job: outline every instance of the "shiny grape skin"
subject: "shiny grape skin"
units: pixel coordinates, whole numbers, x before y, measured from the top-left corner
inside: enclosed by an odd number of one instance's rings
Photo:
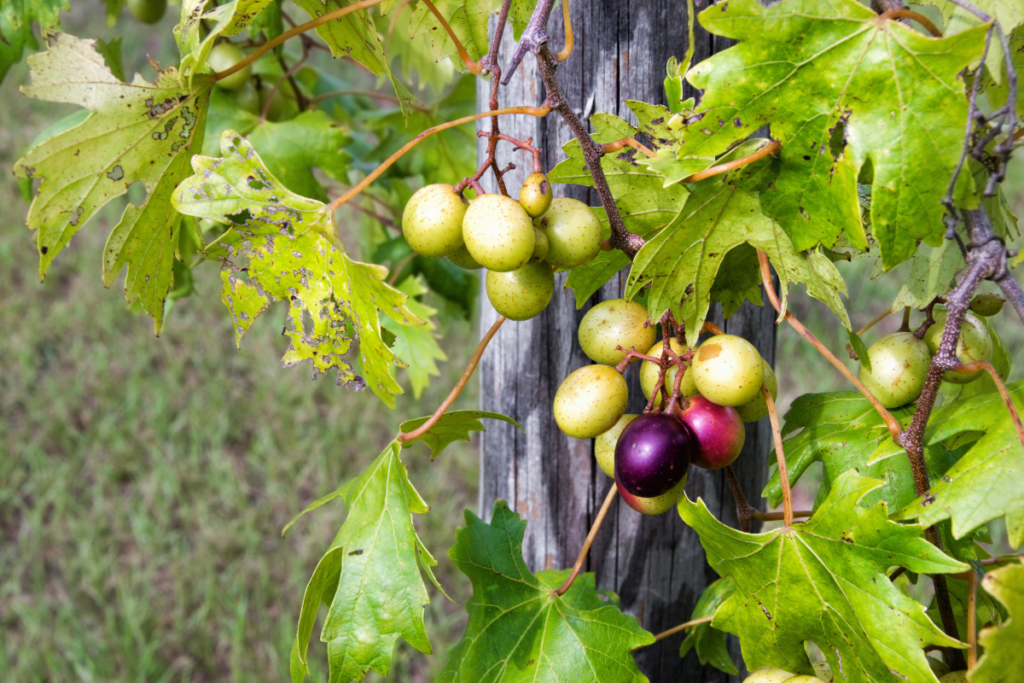
[[[618,440],[615,453],[615,471],[616,479],[626,491],[636,496],[650,498],[664,494],[675,486],[686,474],[696,444],[688,428],[672,416],[658,413],[642,415],[626,426]]]

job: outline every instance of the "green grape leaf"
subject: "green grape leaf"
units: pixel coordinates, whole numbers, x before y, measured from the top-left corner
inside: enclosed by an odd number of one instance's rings
[[[988,572],[982,580],[982,587],[1003,604],[1010,616],[1004,623],[984,629],[979,633],[978,642],[984,649],[984,653],[967,676],[972,683],[1004,683],[1008,681],[1024,680],[1024,659],[1020,656],[1024,643],[1024,566],[1018,564],[1004,567]]]
[[[932,413],[923,439],[927,447],[964,433],[984,432],[963,457],[940,478],[932,481],[930,495],[908,504],[893,517],[904,520],[915,518],[922,524],[930,525],[945,519],[952,519],[954,538],[962,538],[978,526],[1004,515],[1017,514],[1024,508],[1024,488],[1019,483],[1024,480],[1024,449],[1019,440],[1010,415],[998,392],[989,392],[939,408]],[[1024,380],[1007,386],[1018,412],[1024,410]],[[903,453],[893,445],[880,450],[874,457],[875,462],[896,458]]]
[[[33,32],[33,23],[38,23],[41,33],[46,33],[60,25],[60,12],[70,10],[70,0],[5,0],[0,7],[0,82],[1,84],[10,68],[20,60],[25,47],[36,47],[36,42]]]
[[[916,683],[935,683],[923,649],[929,645],[959,646],[928,619],[923,606],[900,592],[886,577],[893,565],[922,573],[952,573],[968,566],[951,559],[923,538],[924,526],[891,523],[885,503],[862,508],[858,501],[883,483],[847,471],[835,481],[827,499],[809,520],[762,534],[745,534],[717,521],[700,499],[695,504],[684,497],[679,504],[680,516],[698,534],[712,569],[735,582],[737,591],[716,611],[711,626],[738,635],[745,663],[750,670],[768,665],[799,673],[813,674],[804,646],[813,641],[820,648],[834,672],[841,672],[842,680],[852,683],[900,680]]]
[[[472,59],[478,62],[489,50],[488,23],[491,15],[498,11],[502,4],[501,0],[438,0],[433,3],[438,12],[444,17]],[[454,44],[441,24],[424,2],[417,4],[410,21],[410,37],[428,36],[435,60],[450,58],[457,68],[463,69],[463,65]],[[532,14],[537,0],[512,0],[509,15],[514,37],[518,41]]]
[[[940,385],[939,394],[940,402],[936,405],[948,405],[954,402],[965,400],[977,395],[997,391],[995,384],[989,374],[985,372],[975,380],[965,384],[956,384],[944,382]],[[978,316],[988,329],[993,341],[993,356],[990,362],[1001,378],[1009,378],[1013,365],[1013,359],[1000,337],[990,318]]]
[[[172,287],[172,264],[182,217],[171,207],[170,196],[176,185],[189,174],[189,157],[201,147],[211,83],[200,81],[195,91],[182,86],[178,72],[171,68],[159,73],[155,84],[138,77],[130,84],[116,80],[92,42],[64,34],[49,34],[47,51],[29,58],[33,82],[23,90],[28,95],[42,100],[78,104],[92,112],[85,121],[31,149],[14,167],[16,176],[43,179],[29,212],[28,226],[37,232],[41,278],[53,260],[74,235],[103,205],[127,192],[130,185],[140,183],[147,192],[142,205],[128,205],[108,239],[103,262],[103,281],[108,287],[127,265],[126,296],[129,302],[139,299],[160,330],[166,296]]]
[[[409,84],[414,85],[413,90],[422,91],[428,85],[436,95],[441,95],[457,75],[456,69],[450,60],[436,60],[429,40],[410,37],[408,29],[410,18],[418,5],[410,3],[403,3],[396,14],[393,10],[387,15],[382,14],[377,17],[377,29],[384,37],[384,47],[393,69],[397,70],[404,81]]]
[[[349,134],[323,111],[308,111],[284,122],[265,122],[254,127],[247,135],[248,142],[259,152],[269,171],[294,193],[326,202],[328,196],[311,169],[317,166],[330,177],[343,182],[348,182],[347,173],[351,157],[343,148],[350,140]]]
[[[967,622],[969,586],[967,580],[947,577],[946,581],[950,604],[959,634],[968,634]],[[977,593],[975,607],[977,623],[983,625],[999,620],[1000,616],[996,605],[991,597],[985,591],[979,590]],[[942,628],[943,624],[937,601],[933,595],[927,613],[937,627]],[[947,546],[947,552],[951,552]]]
[[[970,4],[997,20],[1005,33],[1009,38],[1013,31],[1024,23],[1024,6],[1017,0],[979,0]],[[945,25],[943,35],[953,35],[977,26],[988,26],[970,12],[947,0],[925,0],[925,4],[935,5],[941,9]],[[997,36],[993,36],[985,62],[987,80],[993,80],[996,84],[1005,86],[1005,56],[1001,42]],[[1004,98],[991,102],[997,106],[1003,104]],[[1004,86],[1000,91],[1005,99],[1006,90]],[[1013,47],[1011,37],[1011,52]]]
[[[396,338],[392,348],[397,358],[407,365],[407,370],[415,398],[419,398],[423,391],[430,383],[430,377],[440,375],[435,360],[446,361],[447,356],[437,343],[436,326],[432,320],[438,311],[415,299],[428,291],[420,277],[408,277],[396,288],[407,295],[406,306],[411,312],[426,323],[420,326],[398,326],[393,331]]]
[[[198,73],[211,71],[205,63],[218,37],[232,29],[236,8],[240,2],[244,4],[247,0],[231,0],[219,6],[213,4],[207,12],[208,0],[183,0],[181,4],[180,22],[174,29],[175,38],[181,57],[179,68],[184,81],[191,85],[193,77]],[[243,23],[238,29],[245,28]]]
[[[321,202],[294,194],[269,172],[252,146],[238,134],[228,130],[222,135],[222,158],[193,157],[194,175],[184,180],[174,194],[174,207],[186,214],[230,224],[243,239],[231,247],[222,271],[223,297],[234,322],[238,341],[255,319],[275,301],[283,300],[291,303],[285,333],[292,342],[283,359],[286,366],[309,360],[317,373],[336,369],[339,381],[367,385],[390,407],[402,390],[391,369],[399,364],[381,335],[380,312],[402,325],[425,324],[405,306],[406,295],[386,284],[387,268],[350,259],[334,236],[330,209]],[[365,379],[357,377],[347,357],[356,336]]]
[[[878,449],[892,443],[891,434],[882,419],[860,392],[835,392],[819,394],[806,394],[795,399],[786,415],[782,435],[787,467],[791,483],[796,483],[815,462],[823,463],[822,480],[815,502],[815,508],[821,505],[830,493],[833,484],[846,472],[856,468],[862,475],[885,482],[864,497],[864,505],[873,505],[882,500],[896,510],[916,499],[912,472],[906,455],[877,462],[871,460]],[[926,464],[932,477],[940,477],[956,462],[944,443],[935,443],[926,450]],[[768,481],[762,493],[772,508],[782,503],[782,489],[777,470]],[[908,425],[913,413],[913,406],[891,409],[891,414],[904,425]],[[770,461],[777,457],[773,452]]]
[[[997,37],[993,36],[992,44],[989,57],[986,61],[988,68],[983,76],[982,89],[988,96],[991,108],[997,108],[1006,103],[1009,95],[1006,65],[1001,44]],[[1006,31],[1011,54],[1011,62],[1017,75],[1024,72],[1024,26],[1019,26],[1011,31],[1004,23],[1002,28]],[[1024,91],[1018,87],[1016,105],[1019,109],[1024,107]],[[972,15],[968,15],[971,21],[978,22]]]
[[[711,32],[740,42],[692,68],[686,78],[704,93],[696,121],[689,125],[679,156],[717,156],[764,125],[770,125],[772,137],[782,142],[778,177],[761,198],[767,214],[779,220],[799,251],[820,243],[831,247],[843,232],[856,247],[867,247],[859,206],[856,181],[859,170],[869,162],[873,170],[871,225],[887,269],[912,256],[920,239],[937,246],[944,236],[942,199],[960,156],[967,105],[961,71],[982,54],[985,28],[981,27],[942,39],[926,37],[894,20],[881,21],[875,12],[855,0],[785,0],[766,7],[755,0],[733,0],[704,10],[698,20]],[[970,177],[962,173],[955,196],[963,206],[977,206]]]
[[[652,320],[659,320],[666,310],[672,310],[677,320],[685,324],[688,344],[695,345],[708,311],[715,278],[727,253],[744,242],[766,253],[779,276],[783,312],[787,304],[789,282],[805,282],[809,294],[827,304],[847,330],[851,326],[839,294],[847,292],[836,267],[822,255],[803,255],[796,252],[789,238],[776,222],[763,215],[757,196],[727,183],[709,182],[695,189],[676,218],[644,246],[634,260],[625,291],[626,298],[632,298],[650,284],[648,308]]]
[[[544,571],[534,575],[525,564],[521,550],[526,523],[502,501],[497,500],[490,525],[466,510],[466,527],[456,531],[457,542],[448,554],[457,567],[470,578],[475,592],[468,604],[469,619],[465,635],[449,656],[446,666],[437,679],[441,683],[492,683],[518,681],[549,682],[575,680],[602,682],[647,682],[636,666],[631,650],[654,642],[653,636],[641,628],[635,619],[622,613],[615,604],[605,604],[594,589],[593,575],[582,574],[562,597],[554,592],[566,577],[567,571]]]
[[[437,458],[446,447],[456,440],[470,441],[470,432],[486,430],[480,420],[484,418],[501,420],[515,426],[522,431],[522,427],[514,420],[499,413],[483,411],[467,410],[460,411],[448,411],[423,435],[406,443],[410,444],[418,442],[424,443],[430,450],[432,460]],[[418,428],[428,420],[429,416],[409,420],[401,424],[400,429],[403,433],[408,433]]]
[[[603,155],[601,159],[602,167],[613,195],[617,197],[631,191],[643,194],[659,192],[664,184],[664,176],[640,163],[637,150],[627,147],[617,152]],[[548,175],[550,182],[572,184],[594,187],[594,182],[587,166],[578,140],[572,139],[562,147],[566,158],[549,171]],[[685,189],[680,188],[684,194]]]
[[[870,360],[867,346],[859,335],[851,329],[847,331],[850,348],[852,348],[863,368],[870,372],[871,368]]]
[[[344,547],[334,546],[322,557],[317,566],[305,589],[298,623],[297,632],[290,659],[290,675],[293,683],[301,683],[309,673],[307,655],[309,641],[311,637],[320,604],[329,588],[336,588],[343,559]]]
[[[702,623],[691,629],[682,643],[680,650],[680,657],[684,657],[691,649],[695,650],[702,665],[710,665],[723,672],[737,676],[739,671],[729,655],[726,643],[725,632],[716,629],[709,623]],[[712,616],[719,607],[735,593],[736,585],[732,578],[726,577],[717,580],[709,585],[701,595],[689,619],[694,620]]]
[[[237,0],[229,23],[221,33],[224,36],[233,36],[239,34],[249,26],[263,10],[267,8],[275,0]]]
[[[635,136],[638,130],[622,118],[609,113],[599,112],[592,115],[589,120],[595,131],[591,138],[596,142],[603,143],[615,142],[621,139]]]
[[[716,275],[710,291],[711,300],[721,302],[723,315],[727,320],[748,300],[755,305],[762,306],[761,289],[761,280],[756,250],[748,244],[742,244],[727,252]]]
[[[955,283],[956,276],[965,265],[963,257],[955,241],[945,240],[941,245],[934,247],[922,244],[912,258],[910,271],[892,306],[893,311],[907,306],[918,309],[923,308],[936,298],[945,295]]]

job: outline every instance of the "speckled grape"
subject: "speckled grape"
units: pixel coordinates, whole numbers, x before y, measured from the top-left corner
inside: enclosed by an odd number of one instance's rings
[[[988,317],[996,315],[1001,311],[1005,303],[1005,299],[996,294],[990,293],[980,293],[973,298],[970,304],[970,309],[976,314],[984,317]]]
[[[614,479],[614,461],[615,447],[620,434],[627,425],[640,415],[634,414],[624,414],[611,429],[595,437],[595,457],[599,466],[605,474]]]
[[[960,671],[950,672],[941,677],[940,683],[968,683],[967,674],[966,670],[962,670]]]
[[[595,362],[610,365],[616,365],[624,359],[630,349],[643,353],[651,346],[656,336],[656,326],[650,323],[646,307],[638,303],[622,299],[614,299],[597,304],[585,314],[580,324],[578,335],[580,345],[585,354]],[[616,346],[621,346],[623,350],[617,350]]]
[[[931,358],[927,344],[918,338],[911,332],[896,332],[881,338],[868,348],[868,357],[871,367],[870,372],[862,365],[860,372],[860,379],[882,405],[888,408],[895,408],[916,400],[924,386]]]
[[[468,208],[467,203],[456,193],[451,185],[443,184],[432,184],[419,189],[410,199],[405,206],[402,217],[402,228],[405,239],[412,249],[423,256],[434,257],[441,257],[452,253],[464,246],[462,234],[462,222]]]
[[[534,250],[530,260],[531,263],[538,263],[544,261],[549,249],[549,243],[546,234],[535,228],[534,230],[535,244]]]
[[[489,270],[504,272],[515,270],[530,260],[535,249],[535,233],[529,216],[517,201],[499,194],[485,194],[472,201],[463,219],[463,239],[472,258]]]
[[[482,267],[472,256],[464,245],[446,256],[448,260],[457,266],[466,270],[478,270]]]
[[[569,436],[582,439],[593,438],[612,428],[625,411],[628,401],[628,389],[624,377],[613,368],[605,365],[591,365],[576,370],[563,381],[555,395],[553,409],[556,422],[561,430]]]
[[[553,201],[549,210],[542,216],[534,220],[534,225],[546,233],[549,241],[549,250],[546,258],[547,262],[560,268],[573,268],[587,263],[594,258],[601,249],[603,232],[601,224],[591,208],[582,202],[569,198],[558,198]]]
[[[214,72],[222,72],[232,67],[244,58],[244,54],[240,48],[231,43],[221,42],[212,48],[207,59],[207,63]],[[235,90],[240,88],[249,81],[251,74],[251,64],[228,76],[216,81],[216,86],[226,90]]]
[[[486,290],[489,301],[499,313],[511,320],[526,320],[535,316],[546,308],[552,297],[554,290],[554,274],[550,266],[544,263],[529,263],[514,271],[504,272],[488,271],[486,278]]]
[[[693,364],[687,374],[693,373],[693,379],[699,393],[718,405],[729,406],[739,406],[751,400],[760,390],[764,375],[762,360],[756,348],[748,341],[738,336],[725,334],[712,337],[700,346],[693,359]]]
[[[762,392],[758,391],[753,398],[736,408],[743,422],[756,422],[769,414],[768,407]],[[763,377],[763,383],[767,385],[774,402],[777,398],[778,394],[778,385],[776,376],[772,368],[767,362],[762,359]]]
[[[982,360],[991,361],[994,353],[993,339],[985,322],[971,312],[967,312],[961,328],[956,350],[957,357],[962,364]],[[947,318],[946,313],[935,316],[935,322],[924,335],[924,341],[932,355],[937,354]],[[944,373],[943,380],[951,383],[966,384],[980,377],[984,370],[963,374],[951,370]]]
[[[541,216],[550,208],[553,198],[552,187],[546,175],[541,172],[534,172],[525,180],[520,189],[519,202],[531,217],[535,218]]]
[[[640,380],[642,390],[646,398],[650,398],[656,384],[660,369],[658,365],[650,361],[643,361],[641,365]],[[683,397],[695,396],[699,393],[693,380],[693,374],[691,369],[687,369],[681,381],[680,389]],[[663,340],[658,340],[647,350],[646,354],[660,359],[664,353]],[[667,371],[665,381],[668,392],[672,392],[678,367],[674,366]],[[686,345],[679,343],[674,337],[670,342],[670,347],[678,356],[686,353],[689,349]],[[654,401],[654,406],[659,406],[663,403],[660,390]]]
[[[782,683],[795,675],[776,667],[766,666],[758,669],[750,673],[743,683]]]

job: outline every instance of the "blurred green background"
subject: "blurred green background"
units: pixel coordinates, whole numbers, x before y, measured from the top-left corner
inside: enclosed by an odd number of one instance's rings
[[[197,268],[196,295],[175,303],[161,337],[153,338],[151,319],[126,308],[120,283],[105,290],[100,279],[101,250],[118,211],[108,211],[80,232],[40,285],[34,237],[23,227],[27,209],[12,175],[0,183],[0,673],[9,681],[279,681],[287,679],[287,661],[304,584],[342,521],[341,504],[328,506],[302,520],[285,539],[279,531],[296,512],[366,466],[391,439],[401,420],[431,412],[455,382],[476,341],[476,326],[453,318],[443,325],[449,362],[419,401],[406,393],[391,412],[369,393],[359,394],[325,379],[312,382],[306,368],[283,369],[278,361],[286,346],[273,313],[255,324],[239,351],[219,296],[220,280],[214,263]],[[407,456],[412,479],[433,510],[415,521],[422,537],[439,561],[438,578],[457,602],[468,597],[469,587],[446,557],[464,508],[476,508],[478,467],[474,446],[457,442],[433,465],[423,448]],[[73,109],[28,99],[17,93],[28,72],[22,62],[0,86],[0,166],[8,170],[42,129]],[[138,31],[128,19],[116,30],[105,26],[100,3],[79,3],[65,21],[65,30],[89,37],[123,35],[127,69],[144,69],[146,54],[165,64],[174,62],[171,11],[160,26]],[[800,393],[846,388],[840,375],[787,327],[780,327],[777,364],[783,410]],[[427,617],[437,656],[424,656],[403,645],[389,680],[432,681],[464,626],[462,608],[433,593]],[[890,304],[901,284],[896,277],[873,282],[865,264],[843,264],[854,326],[861,326]],[[847,338],[825,307],[796,292],[791,309],[840,356]],[[999,322],[1018,369],[1024,362],[1024,335],[1019,321],[1005,313]],[[1024,212],[1024,166],[1018,161],[1008,183],[1017,213]],[[319,681],[324,678],[322,648],[314,641],[311,659]],[[473,381],[456,406],[474,406],[478,387]],[[895,315],[877,329],[891,332],[900,323]]]

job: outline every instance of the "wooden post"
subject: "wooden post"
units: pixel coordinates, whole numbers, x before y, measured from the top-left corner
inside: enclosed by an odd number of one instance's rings
[[[568,438],[556,427],[551,402],[560,383],[571,371],[590,363],[577,345],[577,324],[591,304],[621,296],[627,271],[623,271],[599,292],[584,309],[577,312],[571,290],[563,289],[565,275],[557,276],[555,296],[545,312],[532,320],[504,325],[482,359],[480,370],[482,408],[510,415],[522,424],[525,434],[503,423],[490,422],[481,438],[482,456],[480,510],[489,520],[495,499],[504,499],[528,521],[524,550],[526,562],[534,570],[571,567],[611,481],[600,471],[592,455],[593,441]],[[628,98],[664,104],[663,79],[668,58],[684,56],[687,38],[686,3],[675,0],[624,2],[617,0],[575,0],[571,2],[576,52],[558,68],[558,76],[566,98],[584,117],[605,111],[635,121],[624,103]],[[585,570],[596,572],[598,587],[618,592],[623,610],[637,616],[644,628],[656,633],[687,620],[702,590],[717,577],[707,565],[698,539],[673,510],[658,517],[643,517],[617,500],[597,537]],[[695,655],[679,658],[680,633],[638,653],[639,666],[652,681],[718,682],[739,679],[700,665]],[[542,121],[529,117],[505,117],[501,130],[542,147],[548,170],[563,158],[561,147],[572,135],[554,114]],[[749,500],[758,503],[767,472],[764,460],[772,445],[768,419],[748,426],[746,447],[735,467]],[[746,305],[728,321],[713,317],[726,331],[750,339],[769,362],[774,359],[775,333],[773,310]],[[686,491],[690,498],[702,497],[713,514],[737,527],[734,503],[723,474],[691,468]],[[500,106],[539,105],[545,96],[532,56],[528,55],[501,96]],[[513,198],[530,170],[528,155],[499,144],[499,166],[514,162],[518,168],[505,177]],[[627,373],[630,389],[630,412],[641,412],[644,402],[635,365]],[[597,194],[581,186],[556,186],[556,196],[571,196],[598,206]],[[695,63],[713,53],[715,38],[698,28]],[[551,48],[562,49],[561,13],[556,8],[550,25]],[[497,316],[482,290],[480,330],[486,332]],[[498,61],[504,68],[514,45],[508,28]],[[482,80],[478,86],[478,110],[486,110],[490,87]],[[741,663],[738,644],[730,637],[734,662]],[[486,190],[497,191],[492,178]]]

